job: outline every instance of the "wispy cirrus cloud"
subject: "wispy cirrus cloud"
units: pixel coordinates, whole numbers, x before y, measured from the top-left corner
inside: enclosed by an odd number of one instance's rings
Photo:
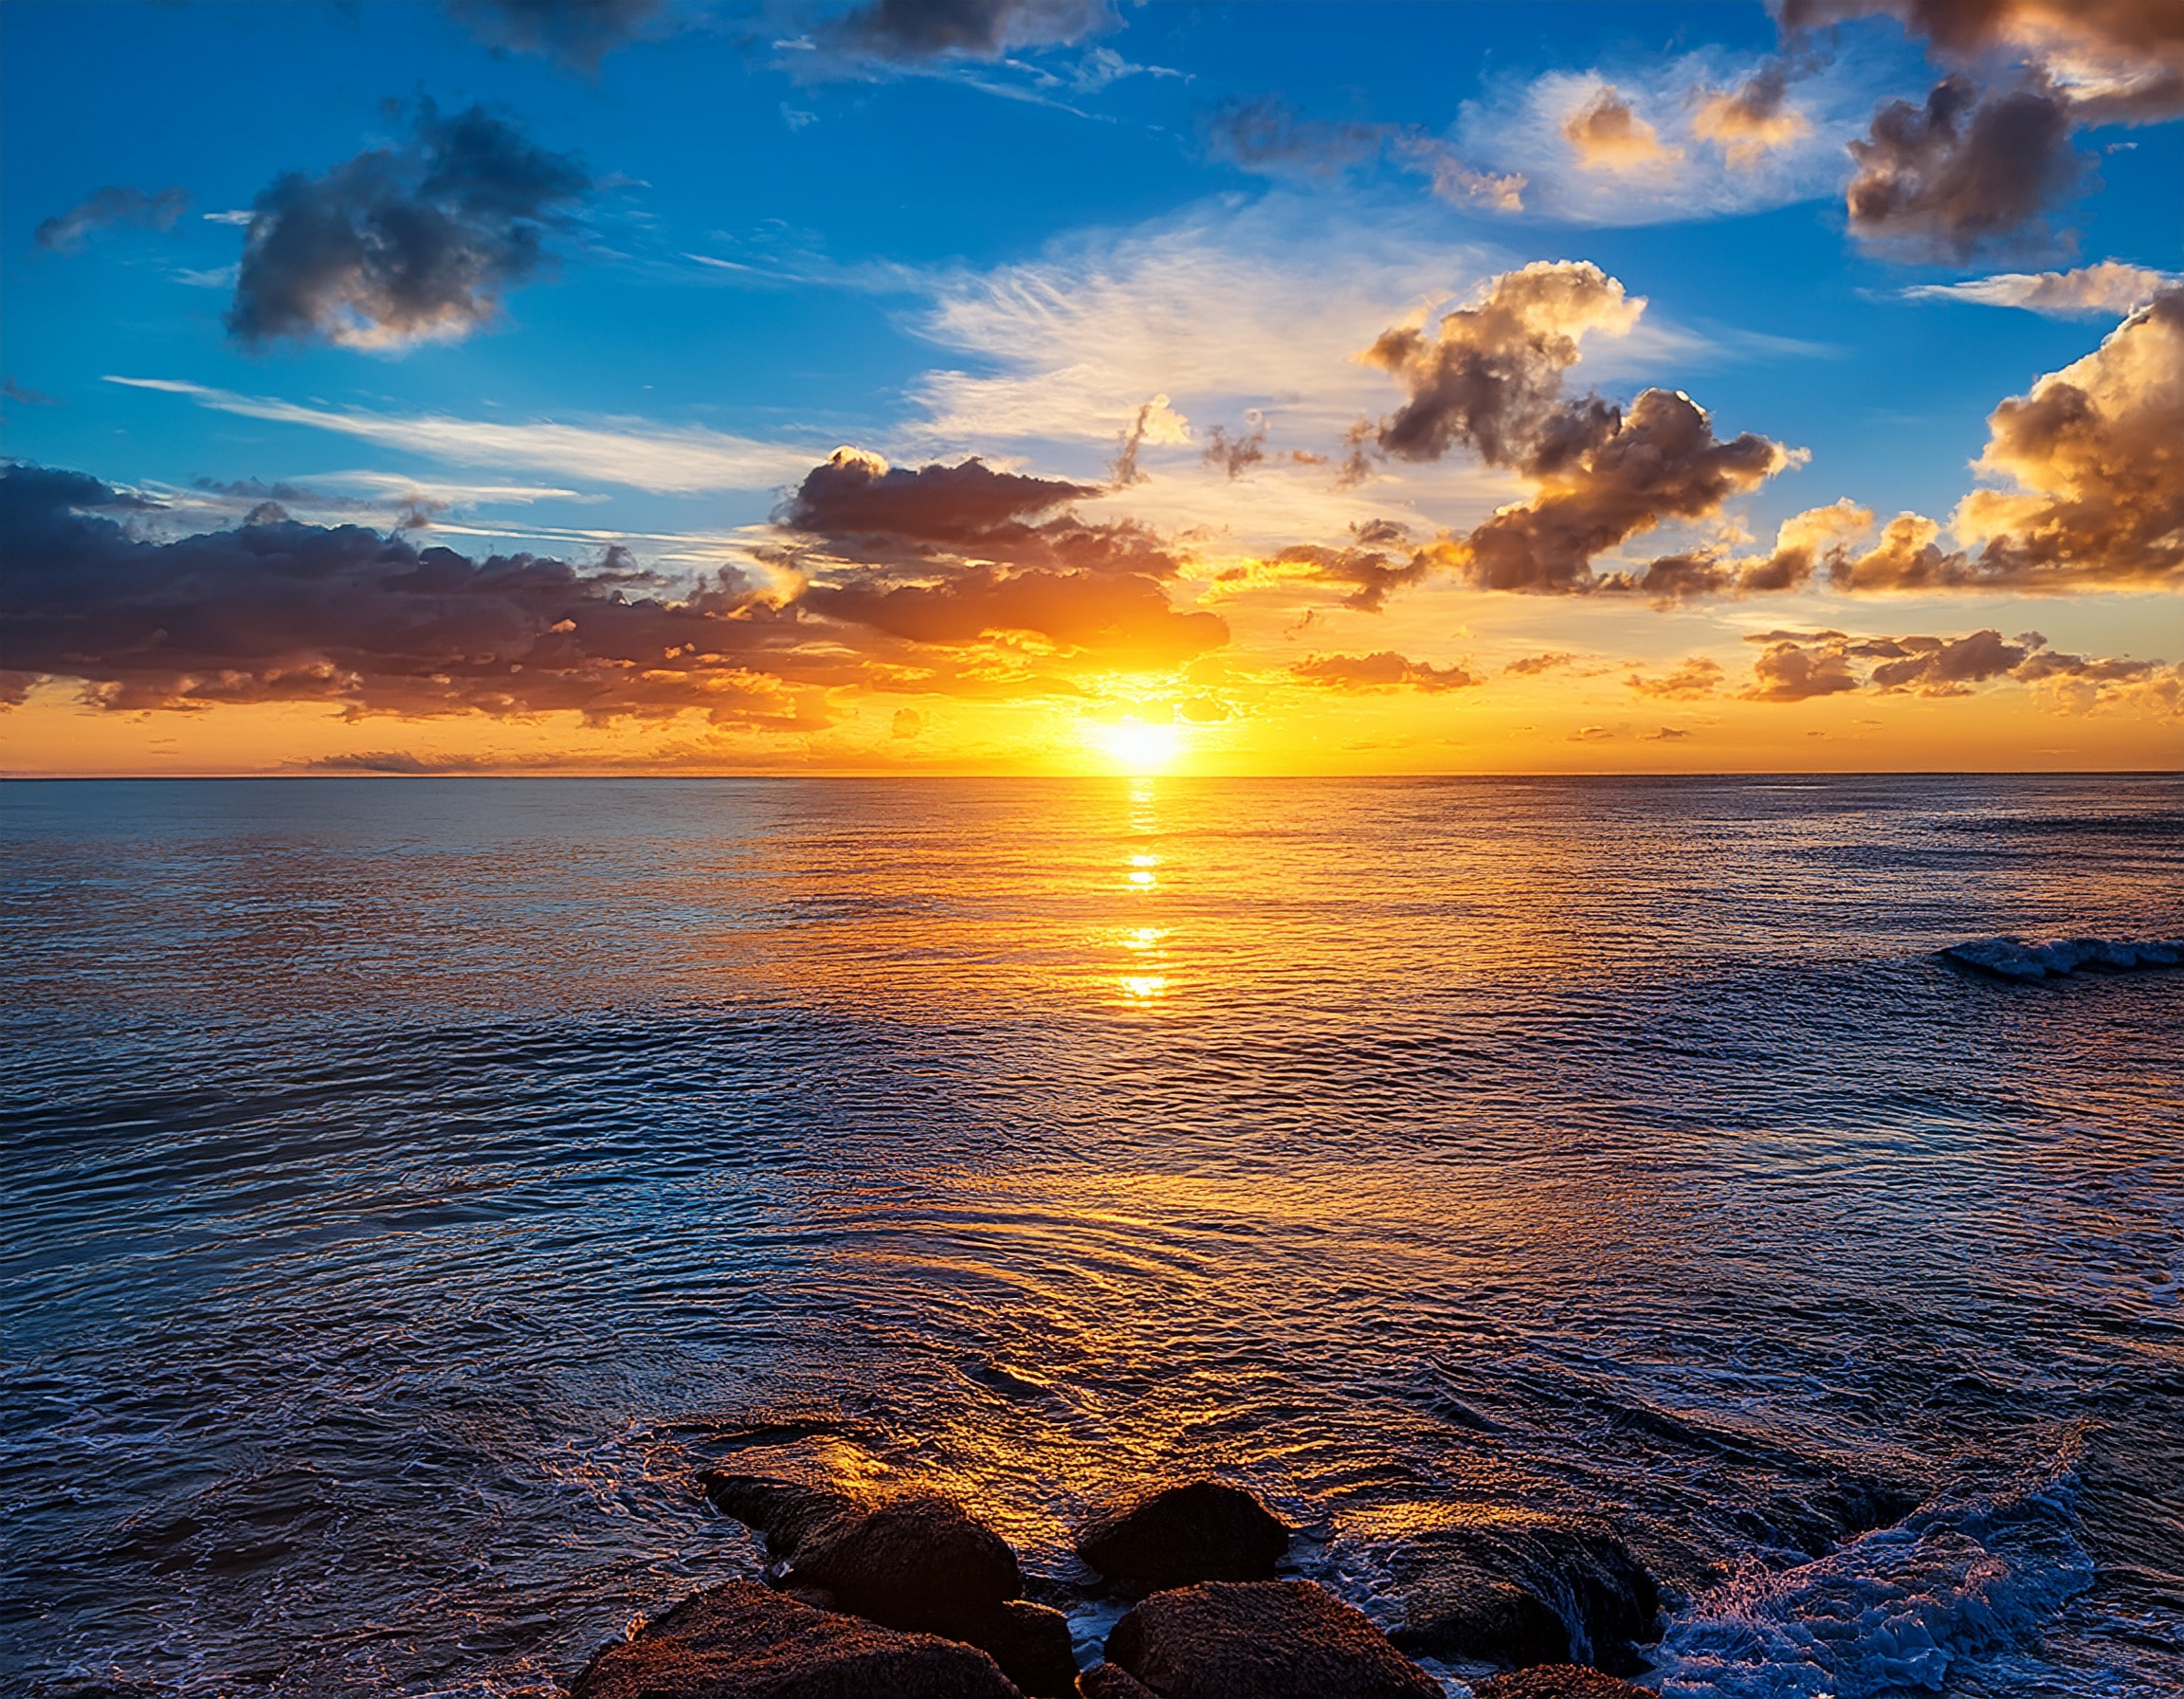
[[[2111,261],[2063,272],[2004,273],[1950,283],[1918,285],[1903,290],[1905,299],[1961,301],[2026,310],[2048,317],[2076,319],[2122,318],[2148,304],[2160,291],[2184,283],[2184,274]]]
[[[810,448],[764,442],[696,427],[663,427],[638,419],[610,418],[587,424],[466,419],[442,414],[395,415],[360,409],[333,409],[251,396],[179,380],[109,375],[105,382],[187,396],[201,406],[237,415],[330,431],[452,464],[543,471],[584,481],[613,483],[658,493],[683,494],[719,490],[764,490],[792,481],[821,456]]]
[[[102,188],[64,212],[43,220],[34,232],[33,241],[43,250],[64,254],[77,253],[100,231],[117,226],[170,230],[187,208],[189,197],[179,187],[150,193],[129,186],[112,185]]]

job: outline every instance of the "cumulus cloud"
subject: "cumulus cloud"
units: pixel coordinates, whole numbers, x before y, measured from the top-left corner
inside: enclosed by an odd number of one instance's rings
[[[1975,467],[1999,485],[1972,491],[1952,515],[1951,527],[1965,548],[1944,548],[1938,524],[1915,513],[1897,516],[1869,552],[1834,558],[1829,575],[1836,587],[1857,591],[1983,589],[2058,594],[2096,588],[2148,589],[2184,582],[2184,288],[2165,291],[2109,334],[2095,352],[2037,382],[2027,394],[2007,399],[1989,416],[1990,441]]]
[[[1077,518],[1067,503],[1099,492],[1094,486],[993,471],[974,458],[955,466],[892,467],[878,456],[846,448],[811,471],[779,516],[795,539],[785,557],[801,573],[826,575],[804,591],[802,605],[821,614],[921,644],[961,644],[988,636],[1028,635],[1061,650],[1085,652],[1116,665],[1166,666],[1226,643],[1228,628],[1216,614],[1173,609],[1163,585],[1177,575],[1181,560],[1147,529],[1127,521],[1096,524]]]
[[[1572,399],[1563,393],[1563,374],[1580,357],[1579,338],[1593,329],[1617,336],[1634,325],[1645,305],[1590,263],[1539,262],[1492,280],[1477,302],[1446,316],[1432,338],[1422,327],[1399,326],[1384,334],[1364,356],[1402,380],[1410,396],[1377,430],[1380,449],[1408,460],[1436,459],[1459,445],[1540,484],[1532,501],[1503,508],[1445,551],[1451,565],[1480,588],[1539,593],[1577,593],[1603,586],[1591,568],[1595,556],[1669,519],[1702,519],[1791,463],[1786,448],[1753,432],[1718,440],[1707,413],[1679,391],[1644,390],[1627,411],[1595,394]]]
[[[1613,84],[1603,84],[1566,116],[1560,132],[1584,170],[1620,174],[1653,173],[1666,169],[1684,157],[1682,149],[1663,144],[1654,126],[1640,117]]]
[[[2064,272],[2005,273],[1953,283],[1918,285],[1902,291],[1907,299],[1955,301],[2018,308],[2055,318],[2122,318],[2150,303],[2157,295],[2184,282],[2184,276],[2134,265],[2109,261]]]
[[[40,249],[62,254],[76,254],[99,231],[118,225],[162,230],[170,229],[188,208],[188,196],[181,188],[170,188],[152,194],[129,186],[111,185],[100,189],[64,213],[45,219],[37,226],[33,239]]]
[[[1119,488],[1144,482],[1148,475],[1139,469],[1138,455],[1145,447],[1179,446],[1191,442],[1190,422],[1171,406],[1168,395],[1156,394],[1139,407],[1133,420],[1121,434],[1118,455],[1110,467],[1113,482]]]
[[[730,572],[675,597],[617,553],[592,568],[529,555],[472,558],[350,525],[323,528],[275,518],[164,543],[137,539],[122,523],[148,504],[81,474],[16,465],[0,477],[0,669],[15,701],[42,675],[84,680],[91,702],[112,709],[183,708],[235,703],[316,700],[359,712],[522,714],[574,709],[593,719],[667,715],[697,708],[719,722],[794,722],[801,715],[790,680],[814,685],[854,677],[855,666],[791,610],[775,609]]]
[[[1785,29],[1798,31],[1865,16],[1892,15],[1947,58],[1965,64],[2002,59],[2030,70],[2071,104],[2074,123],[2156,123],[2184,114],[2184,11],[2169,0],[1780,0],[1777,10]]]
[[[593,73],[606,54],[630,41],[663,14],[662,0],[446,0],[448,12],[484,45],[508,51],[553,59],[573,69]]]
[[[428,100],[419,104],[407,144],[368,150],[317,178],[294,172],[279,178],[256,197],[227,327],[237,340],[251,347],[284,338],[382,349],[464,338],[497,319],[504,291],[535,276],[549,264],[543,239],[573,211],[592,184],[575,159],[542,149],[480,106],[444,119]]]
[[[1453,206],[1479,206],[1500,211],[1520,211],[1526,180],[1521,173],[1491,173],[1475,168],[1446,141],[1413,126],[1355,121],[1333,123],[1305,119],[1283,101],[1268,97],[1223,106],[1207,120],[1208,145],[1213,155],[1252,172],[1326,176],[1383,158],[1429,178],[1435,195]]]
[[[1770,154],[1793,145],[1811,132],[1811,119],[1789,100],[1790,66],[1778,61],[1763,68],[1732,90],[1700,90],[1691,119],[1692,135],[1720,148],[1730,165],[1745,172],[1757,168]]]
[[[1439,693],[1482,685],[1485,681],[1461,666],[1435,667],[1388,650],[1369,654],[1315,656],[1291,667],[1292,675],[1307,684],[1358,692],[1389,691],[1407,688],[1428,693]]]
[[[1968,78],[1954,74],[1934,86],[1922,107],[1899,99],[1878,110],[1868,136],[1848,145],[1857,169],[1845,194],[1850,230],[1873,244],[1961,261],[1994,241],[2020,238],[2078,184],[2084,163],[2069,144],[2070,118],[2067,100],[2043,85],[1983,96]]]
[[[1952,638],[1927,635],[1853,637],[1838,630],[1768,631],[1745,639],[1760,648],[1744,698],[1759,702],[1793,703],[1864,690],[1878,694],[1911,694],[1928,698],[1965,696],[1980,685],[2003,679],[2049,688],[2067,708],[2096,706],[2103,698],[2137,693],[2159,710],[2167,696],[2162,686],[2180,670],[2159,661],[2091,657],[2054,650],[2039,631],[2005,639],[1997,630],[1986,629]]]

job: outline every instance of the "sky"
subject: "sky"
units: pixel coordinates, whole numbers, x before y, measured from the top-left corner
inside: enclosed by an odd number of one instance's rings
[[[1138,5],[1118,0],[881,0],[806,6],[632,0],[126,5],[9,0],[0,28],[0,771],[11,774],[1793,772],[2176,768],[2184,748],[2184,14],[2180,0],[1791,0],[1756,4]]]

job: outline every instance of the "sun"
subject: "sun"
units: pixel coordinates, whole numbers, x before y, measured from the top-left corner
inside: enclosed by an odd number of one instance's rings
[[[1128,720],[1094,727],[1092,739],[1109,759],[1127,774],[1146,774],[1160,771],[1172,765],[1183,751],[1183,738],[1180,729],[1173,724]]]

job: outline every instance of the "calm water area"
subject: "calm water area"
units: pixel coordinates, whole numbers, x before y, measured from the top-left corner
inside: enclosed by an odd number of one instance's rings
[[[1873,778],[1372,780],[291,780],[11,783],[0,788],[5,1031],[0,1189],[0,1690],[39,1695],[546,1695],[634,1617],[763,1562],[748,1532],[704,1508],[689,1477],[708,1463],[964,1496],[1045,1574],[1066,1574],[1070,1520],[1128,1484],[1210,1469],[1253,1485],[1301,1528],[1296,1567],[1392,1623],[1391,1551],[1464,1506],[1508,1504],[1607,1518],[1662,1578],[1671,1610],[1646,1685],[1672,1696],[2126,1696],[2184,1691],[2184,971],[1991,983],[1936,960],[1940,946],[1987,934],[2184,935],[2184,781],[2173,776]]]

